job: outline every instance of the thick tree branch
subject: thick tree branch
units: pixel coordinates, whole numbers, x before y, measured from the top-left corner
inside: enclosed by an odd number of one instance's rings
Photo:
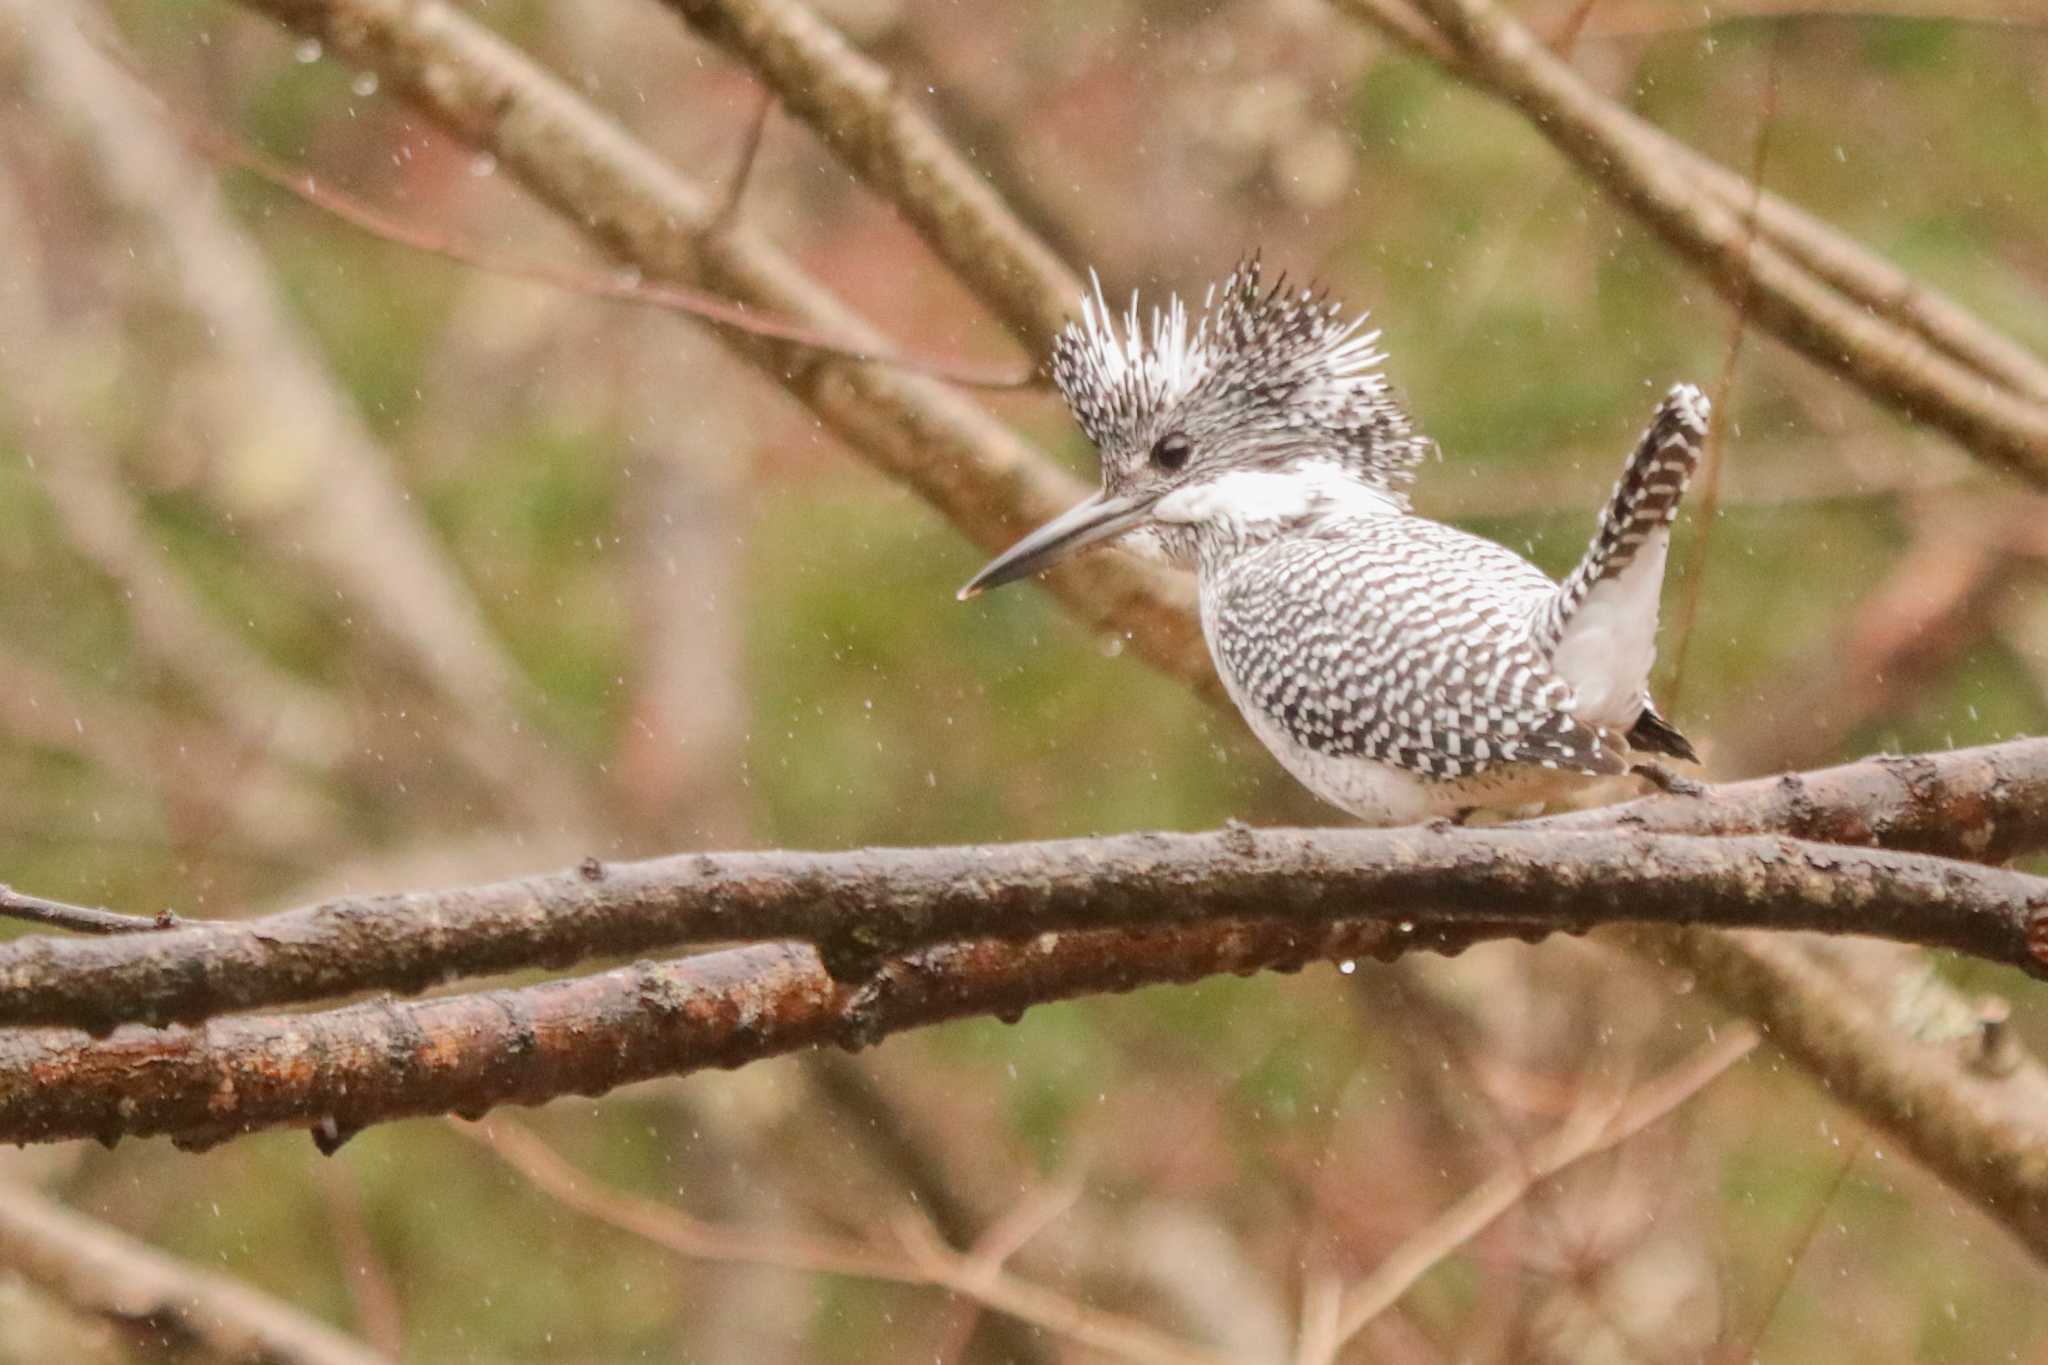
[[[1769,831],[1817,842],[1874,846],[1996,864],[2048,848],[2048,738],[2031,738],[1939,753],[1880,756],[1827,769],[1762,778],[1711,787],[1705,800],[1661,795],[1619,806],[1590,809],[1528,822],[1522,827],[1544,829],[1593,829],[1618,824],[1671,833],[1737,834]]]
[[[1221,919],[1290,921],[1305,927],[1349,919],[1404,923],[1424,941],[1473,917],[1566,931],[1637,922],[1858,933],[1951,948],[2037,973],[2048,880],[1916,853],[1854,848],[1771,835],[1710,837],[1649,831],[1638,818],[1608,829],[1237,830],[950,848],[686,855],[581,868],[475,887],[339,900],[248,921],[126,937],[24,940],[0,947],[0,1024],[64,1024],[101,1031],[121,1022],[164,1024],[378,988],[410,992],[463,976],[717,942],[801,939],[817,944],[838,976],[861,978],[881,959],[939,943],[1087,930],[1137,930]]]
[[[12,1270],[72,1307],[107,1321],[159,1349],[195,1348],[206,1359],[289,1365],[382,1365],[388,1358],[332,1328],[233,1279],[197,1269],[51,1201],[22,1185],[0,1182],[0,1268]]]
[[[0,1030],[0,1143],[169,1134],[188,1146],[204,1146],[250,1130],[314,1123],[330,1145],[370,1123],[451,1111],[473,1117],[505,1103],[538,1104],[568,1093],[597,1095],[621,1084],[710,1067],[730,1067],[816,1045],[858,1046],[922,1025],[977,1015],[1016,1016],[1033,1004],[1149,984],[1291,966],[1332,957],[1398,954],[1417,939],[1389,922],[1312,927],[1266,921],[1202,925],[1192,930],[1050,934],[1032,942],[947,945],[888,963],[863,986],[836,981],[808,945],[768,944],[625,968],[533,987],[403,1003],[375,1002],[317,1013],[213,1019],[194,1029],[123,1026],[101,1041],[69,1029]],[[1499,925],[1473,926],[1466,940],[1510,932]]]
[[[1308,925],[1276,918],[1147,930],[1047,933],[1029,941],[954,944],[887,961],[868,983],[835,981],[813,949],[792,943],[752,947],[525,988],[411,1003],[380,1002],[309,1014],[215,1019],[194,1030],[123,1026],[101,1041],[69,1028],[0,1029],[0,1142],[167,1134],[199,1146],[255,1129],[313,1124],[330,1144],[369,1122],[600,1092],[618,1084],[826,1044],[855,1045],[942,1019],[991,1014],[1010,1018],[1036,1002],[1355,955],[1389,957],[1419,946],[1451,950],[1484,938],[1543,935],[1542,923],[1470,918],[1405,930],[1394,920]],[[1645,958],[1684,966],[1730,1005],[1753,1012],[1839,1095],[1903,1140],[2037,1252],[2048,1253],[2047,1074],[2027,1058],[2007,1055],[1987,1069],[1977,1043],[1919,1043],[1887,1025],[1878,986],[1842,981],[1807,958],[1783,959],[1777,938],[1654,928],[1623,931]],[[1706,801],[1666,797],[1539,823],[1525,835],[1601,819],[1702,830],[1742,828],[1741,818],[1779,821],[1800,832],[1963,855],[2002,856],[2042,845],[2048,741],[2032,741],[1939,757],[1873,761],[1826,772],[1720,788]],[[1841,1025],[1847,1001],[1863,1011],[1853,1028]]]

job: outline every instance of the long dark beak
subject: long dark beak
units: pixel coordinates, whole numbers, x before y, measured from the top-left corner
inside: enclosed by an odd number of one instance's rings
[[[1028,577],[1086,547],[1120,535],[1134,527],[1149,512],[1151,500],[1097,493],[1014,544],[985,567],[956,594],[962,602],[985,590]]]

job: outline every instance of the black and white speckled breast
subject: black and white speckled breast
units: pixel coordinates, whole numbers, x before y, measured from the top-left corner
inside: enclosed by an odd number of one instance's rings
[[[1573,689],[1555,674],[1534,636],[1558,589],[1541,571],[1500,545],[1421,517],[1398,515],[1333,520],[1204,564],[1202,594],[1205,634],[1234,699],[1284,763],[1320,791],[1330,784],[1301,769],[1364,759],[1428,781],[1456,783],[1512,767],[1606,775],[1624,766],[1600,730],[1573,717]]]

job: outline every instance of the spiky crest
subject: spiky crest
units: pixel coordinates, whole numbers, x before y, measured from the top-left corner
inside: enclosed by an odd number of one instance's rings
[[[1196,318],[1176,294],[1142,322],[1135,292],[1119,324],[1095,276],[1079,315],[1054,342],[1051,373],[1081,427],[1101,450],[1111,480],[1136,465],[1155,440],[1169,431],[1181,432],[1223,464],[1258,466],[1303,457],[1330,460],[1398,499],[1430,445],[1413,432],[1408,418],[1387,388],[1377,330],[1366,331],[1367,313],[1344,320],[1342,304],[1316,289],[1290,289],[1284,275],[1265,289],[1259,256],[1244,257],[1222,283],[1209,288]]]

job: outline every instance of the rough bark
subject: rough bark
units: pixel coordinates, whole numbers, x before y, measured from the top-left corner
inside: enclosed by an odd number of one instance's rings
[[[310,1126],[329,1146],[371,1122],[451,1111],[473,1117],[504,1103],[537,1104],[567,1094],[595,1095],[631,1081],[743,1063],[816,1045],[860,1046],[920,1025],[975,1015],[1014,1017],[1034,1003],[1227,972],[1293,966],[1333,956],[1399,953],[1416,938],[1384,923],[1308,927],[1269,922],[1212,924],[1184,930],[1047,934],[1032,942],[949,945],[888,962],[860,986],[835,980],[813,948],[789,943],[758,945],[521,988],[402,1003],[376,1001],[318,1013],[214,1019],[196,1028],[123,1026],[102,1040],[68,1028],[0,1030],[0,1143],[164,1135],[196,1147],[265,1127]]]
[[[605,864],[473,887],[337,900],[244,922],[111,937],[34,937],[0,947],[0,1024],[64,1024],[102,1032],[121,1022],[170,1023],[375,989],[414,992],[459,977],[709,943],[799,938],[817,945],[836,976],[859,981],[882,959],[939,943],[1087,930],[1139,930],[1217,920],[1285,920],[1306,928],[1355,919],[1399,925],[1425,945],[1477,918],[1572,933],[1615,922],[1851,932],[1961,951],[2037,973],[2048,879],[1930,856],[1764,835],[1659,834],[1632,824],[1608,829],[1230,830],[965,847],[687,855]]]

